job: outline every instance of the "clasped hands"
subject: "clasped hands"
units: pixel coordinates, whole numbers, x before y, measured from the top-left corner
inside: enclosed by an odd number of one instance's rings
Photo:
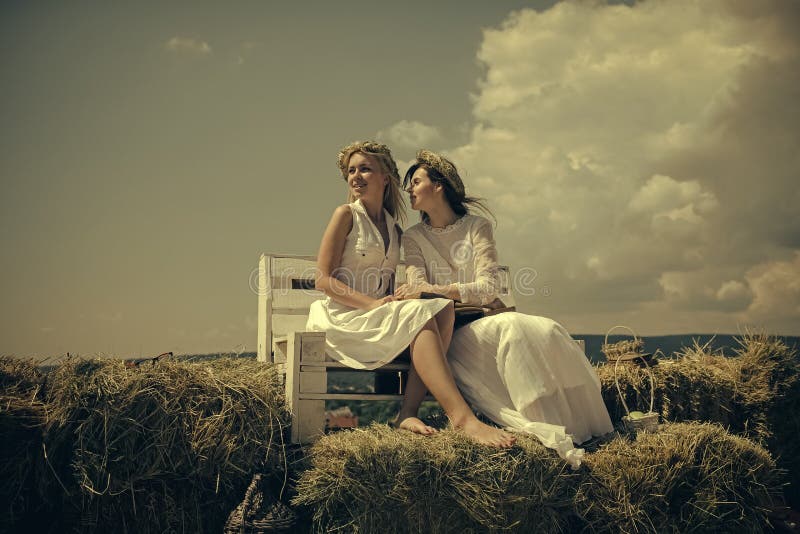
[[[431,286],[428,284],[423,284],[411,286],[407,284],[402,284],[396,288],[393,295],[388,295],[379,299],[376,299],[368,309],[374,309],[386,303],[394,301],[403,300],[417,299],[421,298],[421,293],[426,292],[431,292]]]
[[[429,284],[425,283],[412,286],[407,284],[402,284],[395,289],[394,296],[399,300],[420,299],[422,293],[428,292],[429,293],[433,292],[433,287]]]

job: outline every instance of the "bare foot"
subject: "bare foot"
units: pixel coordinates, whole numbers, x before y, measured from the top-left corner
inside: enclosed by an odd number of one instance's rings
[[[504,430],[487,425],[481,422],[476,418],[472,418],[459,427],[464,433],[478,443],[488,445],[499,448],[510,448],[516,441],[516,437]]]
[[[430,435],[436,433],[437,429],[424,424],[418,417],[405,417],[396,427],[422,435]]]

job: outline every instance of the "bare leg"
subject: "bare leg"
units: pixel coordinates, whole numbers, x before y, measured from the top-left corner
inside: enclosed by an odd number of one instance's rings
[[[416,433],[424,435],[429,435],[435,433],[436,429],[427,425],[417,417],[421,403],[424,399],[427,392],[427,388],[420,378],[412,361],[401,407],[396,420],[399,424],[398,427]]]
[[[397,419],[400,428],[424,435],[429,435],[437,431],[433,428],[425,424],[417,417],[419,408],[427,392],[427,388],[422,381],[412,361],[405,390],[404,397]],[[446,355],[452,337],[454,320],[454,308],[452,303],[437,314],[435,318],[440,338],[442,353]]]
[[[443,354],[447,354],[452,338],[454,330],[454,322],[455,316],[453,303],[451,302],[448,306],[438,313],[435,317],[441,341],[442,350]]]
[[[465,401],[457,388],[444,354],[441,349],[441,341],[436,321],[432,318],[419,333],[411,345],[412,361],[422,381],[429,389],[445,411],[454,427],[461,430],[476,442],[503,448],[509,447],[515,442],[515,437],[505,431],[485,424],[478,420]]]

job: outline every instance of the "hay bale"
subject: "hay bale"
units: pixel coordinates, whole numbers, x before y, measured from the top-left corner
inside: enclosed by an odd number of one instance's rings
[[[579,476],[569,471],[563,461],[533,438],[521,436],[513,450],[503,451],[477,445],[460,433],[449,430],[425,437],[375,424],[368,428],[329,435],[319,440],[310,451],[312,466],[300,478],[294,503],[311,515],[314,530],[321,532],[339,529],[350,532],[466,532],[497,530],[528,532],[533,524],[539,532],[568,532],[574,486]]]
[[[0,394],[0,504],[0,531],[15,531],[17,525],[22,524],[26,515],[38,510],[38,502],[34,490],[34,471],[35,459],[41,454],[42,430],[45,420],[45,406],[37,399],[14,395]]]
[[[38,392],[43,382],[43,376],[34,360],[30,359],[21,359],[8,356],[0,356],[0,392],[5,395],[35,396]]]
[[[731,532],[736,531],[761,532],[769,528],[768,511],[781,493],[780,474],[768,452],[749,440],[731,435],[718,425],[695,423],[665,425],[656,433],[640,432],[632,443],[625,437],[618,438],[585,458],[587,478],[580,484],[575,498],[576,512],[587,524],[588,529],[598,532]]]
[[[609,532],[744,531],[759,532],[767,526],[767,509],[780,492],[780,474],[766,450],[744,438],[733,436],[715,424],[669,424],[658,432],[618,438],[585,455],[585,467],[575,472],[567,470],[564,461],[532,437],[521,435],[515,447],[504,451],[476,445],[461,434],[448,430],[428,438],[379,426],[325,436],[310,450],[311,466],[300,478],[294,503],[310,515],[313,531],[382,532],[557,532],[590,531]]]
[[[46,395],[49,410],[45,438],[47,468],[41,471],[40,489],[44,498],[49,499],[67,522],[82,531],[162,532],[166,531],[219,532],[229,511],[239,502],[253,472],[269,454],[270,460],[282,455],[282,428],[287,422],[279,376],[274,367],[250,360],[224,359],[196,364],[166,361],[127,369],[121,361],[75,360],[66,361],[48,377]]]
[[[711,353],[706,346],[696,345],[685,349],[673,360],[666,360],[652,369],[656,385],[654,410],[660,412],[666,421],[703,421],[719,423],[730,431],[753,440],[767,447],[777,460],[778,467],[788,471],[790,484],[786,492],[787,500],[794,506],[800,506],[800,445],[795,438],[800,432],[800,359],[796,350],[787,346],[780,339],[762,334],[746,334],[740,341],[741,346],[734,358]],[[647,370],[637,366],[619,365],[618,370],[619,383],[630,409],[642,410],[648,408],[650,386]],[[596,368],[602,383],[603,397],[612,419],[617,421],[625,414],[614,384],[614,370],[612,365],[602,365]]]
[[[0,360],[0,504],[0,531],[12,531],[23,522],[25,515],[36,509],[37,501],[33,490],[34,484],[34,460],[41,450],[42,430],[45,419],[45,407],[38,397],[43,378],[34,361],[2,356]]]

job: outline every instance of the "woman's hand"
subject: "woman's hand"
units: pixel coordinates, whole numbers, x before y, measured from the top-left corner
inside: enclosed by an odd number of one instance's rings
[[[393,295],[389,295],[379,299],[375,299],[366,309],[371,310],[389,302],[400,300]]]
[[[430,292],[430,288],[427,284],[425,285],[420,285],[410,286],[407,284],[402,284],[395,289],[394,296],[402,300],[415,299],[419,299],[422,292]]]

